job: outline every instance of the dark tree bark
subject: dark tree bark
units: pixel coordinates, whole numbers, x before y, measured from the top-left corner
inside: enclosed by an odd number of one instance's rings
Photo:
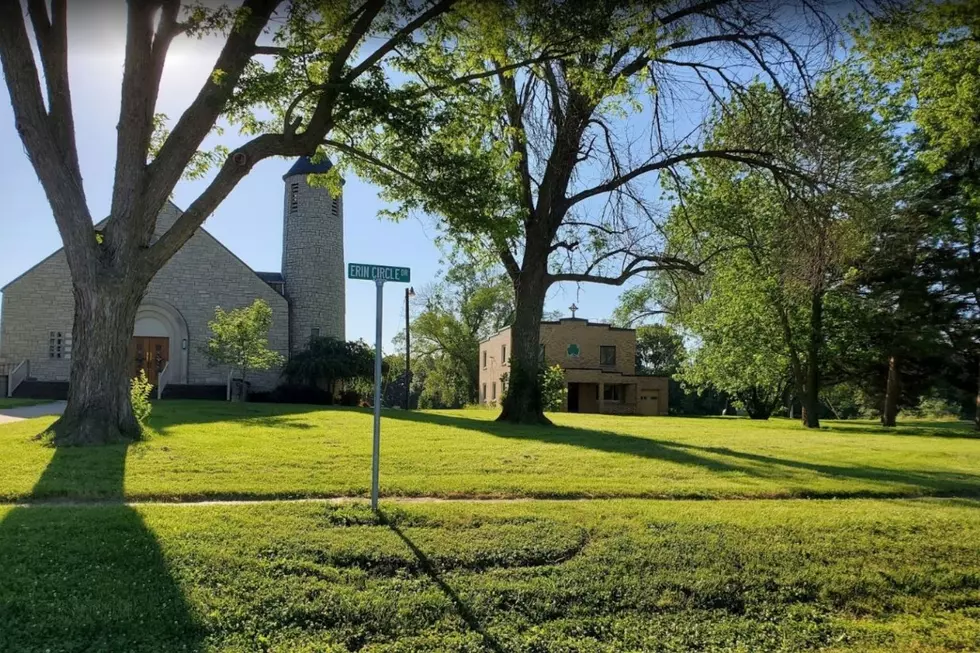
[[[776,399],[770,398],[767,392],[757,387],[753,387],[740,394],[740,399],[744,406],[747,413],[752,420],[768,420],[771,416],[779,399],[778,394]]]
[[[63,416],[52,428],[56,444],[84,445],[136,440],[140,437],[140,427],[133,414],[130,399],[130,383],[132,363],[128,355],[133,325],[145,285],[137,280],[109,278],[74,284],[74,313],[72,363],[70,372],[69,401]]]
[[[978,388],[975,403],[976,408],[974,421],[976,430],[980,430],[980,370],[978,370],[978,375],[977,379],[978,383]]]
[[[806,380],[804,391],[802,415],[802,424],[808,428],[819,428],[819,424],[820,351],[823,339],[822,329],[823,297],[823,290],[814,290],[811,297],[810,330],[807,349]]]
[[[896,354],[889,357],[886,390],[881,418],[881,422],[884,427],[895,427],[901,390],[900,363]]]
[[[520,276],[515,283],[516,307],[515,318],[511,331],[511,367],[508,380],[508,389],[498,420],[518,423],[551,425],[550,420],[544,416],[541,390],[538,377],[541,369],[540,342],[540,323],[542,318],[545,296],[548,288],[547,275],[543,264],[531,264],[526,260]]]

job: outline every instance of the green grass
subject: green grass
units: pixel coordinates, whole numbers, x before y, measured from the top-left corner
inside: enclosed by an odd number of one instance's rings
[[[559,414],[552,416],[561,428],[518,427],[495,423],[491,411],[386,412],[383,421],[381,475],[382,493],[387,496],[494,497],[565,497],[736,498],[954,496],[980,496],[980,440],[967,424],[951,422],[915,422],[887,432],[870,422],[840,422],[818,431],[807,431],[788,420],[650,418]],[[61,497],[80,499],[117,497],[112,466],[122,465],[124,496],[135,499],[254,498],[366,496],[370,483],[371,417],[369,411],[299,406],[170,401],[157,403],[150,421],[155,434],[147,441],[129,448],[65,449],[63,464],[50,465],[55,451],[32,438],[55,419],[42,418],[0,426],[0,500]]]
[[[0,409],[16,408],[50,403],[52,402],[49,400],[23,399],[19,398],[0,398]]]
[[[966,499],[711,501],[543,501],[504,503],[388,503],[379,523],[364,505],[329,506],[322,503],[174,506],[0,507],[0,650],[9,651],[419,651],[963,651],[980,650],[980,502]]]
[[[388,413],[383,424],[382,490],[387,495],[498,497],[699,497],[711,501],[618,499],[600,501],[422,502],[386,498],[379,518],[362,503],[124,504],[122,499],[364,495],[369,477],[371,415],[364,411],[291,406],[164,402],[155,405],[150,439],[133,446],[52,449],[35,438],[54,418],[41,418],[0,426],[0,498],[104,500],[100,505],[0,506],[0,651],[365,651],[609,652],[614,651],[980,651],[980,441],[964,424],[917,422],[886,433],[870,423],[842,423],[811,433],[788,421],[640,418],[556,414],[559,429],[524,428],[495,424],[489,411]],[[960,498],[856,498],[866,496],[956,495]]]

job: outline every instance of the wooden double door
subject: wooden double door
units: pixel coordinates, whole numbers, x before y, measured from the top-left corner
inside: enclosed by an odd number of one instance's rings
[[[131,341],[130,350],[130,356],[133,363],[132,373],[134,377],[139,376],[141,371],[145,371],[148,379],[155,386],[158,382],[159,376],[163,371],[169,359],[169,337],[152,337],[134,336]]]

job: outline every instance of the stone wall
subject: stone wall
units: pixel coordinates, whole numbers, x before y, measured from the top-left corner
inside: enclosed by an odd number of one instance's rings
[[[545,358],[549,367],[557,364],[566,369],[598,369],[630,375],[635,374],[635,361],[636,339],[634,330],[616,328],[605,324],[591,323],[581,319],[570,319],[566,318],[557,323],[541,323],[541,343],[545,345]],[[616,346],[616,364],[612,366],[600,365],[600,346]],[[573,344],[578,346],[578,356],[569,355],[568,347]]]
[[[312,187],[307,183],[305,175],[294,175],[285,178],[282,272],[285,279],[285,288],[290,306],[290,351],[299,351],[305,347],[314,329],[318,329],[319,335],[345,339],[345,271],[343,233],[343,207],[342,196],[334,199],[326,188]]]
[[[504,387],[501,377],[510,371],[509,359],[511,355],[511,331],[508,327],[480,344],[480,375],[479,400],[483,403],[499,403]]]
[[[285,299],[255,275],[251,269],[203,229],[199,229],[178,253],[167,263],[150,283],[146,298],[168,304],[178,311],[187,325],[188,339],[186,352],[187,382],[191,384],[227,383],[228,367],[209,367],[199,348],[205,345],[209,336],[208,324],[218,306],[228,310],[248,305],[258,298],[265,300],[273,310],[273,323],[269,337],[269,347],[285,356],[288,351],[288,307]],[[0,357],[16,361],[30,359],[32,377],[45,381],[63,381],[69,378],[70,358],[51,358],[49,350],[49,331],[71,335],[73,320],[73,301],[69,271],[63,251],[59,250],[3,289],[2,322],[0,326]],[[278,384],[279,370],[272,370],[252,377],[253,389],[269,389]],[[158,219],[157,234],[169,227],[179,214],[179,209],[169,202]],[[182,345],[171,342],[171,360]]]

